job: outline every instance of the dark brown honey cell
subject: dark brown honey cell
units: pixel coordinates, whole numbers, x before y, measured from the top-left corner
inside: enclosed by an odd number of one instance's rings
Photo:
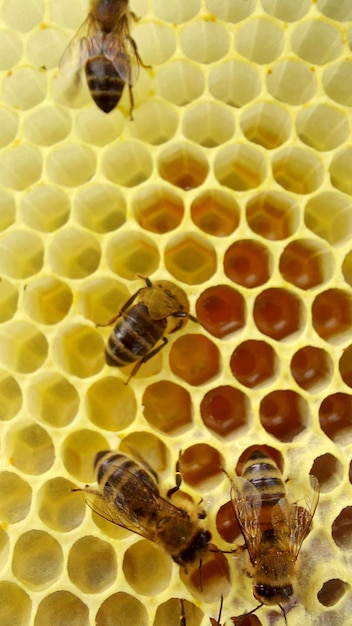
[[[79,190],[73,201],[73,215],[82,226],[94,232],[103,234],[114,231],[121,227],[126,222],[126,202],[122,193],[112,185],[94,184],[90,184]]]
[[[220,507],[217,513],[216,518],[216,527],[219,534],[222,539],[228,543],[232,543],[241,536],[241,530],[234,512],[232,501],[228,501]],[[229,487],[230,489],[230,482]]]
[[[143,229],[159,234],[167,233],[179,226],[183,218],[184,212],[184,207],[182,199],[177,193],[165,187],[158,186],[144,188],[134,196],[132,204],[133,213],[136,220]]]
[[[28,588],[34,591],[42,591],[56,582],[62,573],[64,562],[63,552],[59,542],[48,533],[40,530],[31,530],[24,533],[18,538],[13,550],[12,565],[13,572],[18,581]]]
[[[199,600],[203,603],[219,603],[219,598],[227,596],[231,589],[231,583],[229,565],[225,555],[219,552],[209,552],[202,556],[202,563],[197,562],[193,563],[185,568],[180,568],[180,577],[182,581],[191,593]],[[211,549],[217,550],[217,547],[211,544]]]
[[[180,143],[164,149],[159,156],[158,161],[158,168],[161,177],[168,182],[178,187],[187,191],[195,188],[201,185],[205,180],[208,174],[209,166],[202,150],[190,144],[184,144]]]
[[[350,195],[352,195],[352,185],[351,181],[352,175],[352,149],[349,147],[342,149],[334,154],[329,168],[330,174],[331,185],[340,191]]]
[[[352,345],[350,345],[344,349],[339,361],[339,370],[342,378],[346,385],[352,388]]]
[[[327,396],[322,402],[319,409],[319,415],[320,425],[323,431],[330,439],[336,443],[346,444],[352,441],[352,396],[341,392]]]
[[[191,208],[191,217],[194,223],[204,232],[210,235],[221,237],[229,236],[238,226],[240,217],[240,208],[238,204],[230,194],[218,189],[209,189],[198,195],[192,203]]]
[[[267,175],[267,165],[263,154],[258,148],[247,144],[237,144],[235,145],[228,145],[220,150],[215,157],[214,164],[214,174],[219,183],[224,186],[235,191],[246,191],[260,186],[264,181]]]
[[[126,581],[135,592],[147,596],[154,596],[163,591],[169,586],[172,572],[172,560],[165,550],[150,541],[144,539],[135,543],[126,550],[123,557],[123,571]]]
[[[297,351],[292,358],[290,366],[292,375],[298,385],[304,389],[313,392],[326,386],[331,379],[333,371],[333,362],[329,353],[322,349],[312,346],[305,346]]]
[[[67,563],[67,573],[72,583],[81,591],[86,594],[98,593],[107,589],[115,582],[117,574],[117,559],[115,551],[111,544],[96,537],[90,535],[79,539],[73,544],[69,551]]]
[[[29,484],[15,473],[6,471],[2,471],[0,474],[0,490],[2,494],[0,504],[0,517],[3,524],[14,524],[26,518],[31,508],[32,494],[32,490]]]
[[[153,624],[153,626],[183,626],[182,622],[179,620],[184,616],[186,621],[185,626],[200,626],[204,614],[202,610],[190,602],[179,598],[171,598],[157,607]]]
[[[344,279],[349,286],[352,286],[352,251],[351,251],[346,254],[341,267]]]
[[[98,380],[88,388],[86,398],[86,412],[87,416],[91,422],[100,428],[111,431],[117,432],[128,427],[134,421],[137,411],[137,405],[134,393],[131,387],[125,384],[124,381],[112,376],[108,376]]]
[[[267,445],[263,445],[259,443],[250,446],[244,450],[244,451],[240,456],[237,462],[235,470],[237,475],[242,476],[245,465],[250,456],[254,451],[259,449],[268,455],[275,463],[279,469],[281,473],[283,473],[284,467],[284,462],[282,454],[275,448]],[[231,469],[232,472],[232,466]]]
[[[201,385],[209,381],[218,375],[220,370],[220,354],[217,346],[204,335],[196,334],[186,334],[175,341],[170,349],[169,358],[170,367],[173,373],[189,384],[195,386]]]
[[[138,430],[127,435],[123,438],[119,447],[119,451],[130,456],[136,453],[138,457],[142,459],[151,466],[154,471],[158,474],[167,472],[168,477],[170,474],[170,467],[172,467],[171,472],[174,472],[174,466],[170,466],[170,451],[164,442],[157,436],[149,432]]]
[[[150,425],[158,430],[167,434],[171,434],[183,431],[191,426],[193,421],[192,410],[192,403],[190,393],[178,385],[169,381],[164,380],[148,386],[143,395],[143,410],[144,416]]]
[[[325,173],[325,169],[321,160],[315,153],[302,148],[290,147],[283,150],[273,156],[272,161],[272,169],[274,178],[278,184],[288,191],[293,193],[305,195],[317,190],[323,183]]]
[[[100,372],[105,365],[104,352],[104,342],[98,330],[87,325],[79,324],[68,325],[54,338],[53,345],[53,356],[59,367],[63,369],[67,374],[76,376],[82,379],[87,378]]]
[[[230,366],[232,373],[240,383],[250,388],[258,387],[271,381],[278,371],[278,360],[275,352],[271,345],[263,341],[255,340],[249,340],[240,344],[234,351],[230,360]]]
[[[337,546],[343,551],[352,549],[352,506],[348,506],[343,509],[335,519],[332,524],[331,530],[333,539]]]
[[[19,294],[16,287],[4,278],[0,281],[0,299],[1,303],[0,318],[0,323],[5,322],[13,318],[17,310],[18,304]],[[1,204],[1,198],[0,201]]]
[[[339,579],[330,579],[323,584],[317,595],[319,602],[324,606],[333,606],[339,602],[339,601],[350,588],[350,584]]]
[[[229,434],[241,429],[248,425],[250,417],[249,401],[243,392],[228,385],[224,385],[213,389],[206,393],[201,402],[200,408],[201,416],[205,426],[217,434],[222,437],[227,437]]]
[[[148,614],[144,604],[135,597],[124,592],[119,592],[109,596],[101,605],[96,615],[96,626],[148,626],[149,623]]]
[[[89,609],[83,601],[70,592],[65,590],[60,590],[46,596],[40,603],[36,611],[34,622],[34,626],[43,626],[43,624],[49,624],[52,626],[65,626],[69,624],[73,626],[89,626]]]
[[[350,241],[352,233],[352,202],[350,198],[337,192],[330,192],[326,191],[315,195],[307,202],[304,212],[304,218],[306,227],[320,237],[324,239],[333,246],[344,241]]]
[[[100,451],[109,449],[109,444],[105,438],[97,432],[87,429],[76,430],[68,435],[62,445],[61,452],[64,465],[67,471],[77,480],[83,483],[90,483],[95,481],[96,477],[94,469],[94,461],[96,454]]]
[[[145,276],[150,276],[158,269],[160,262],[160,253],[158,247],[153,239],[147,236],[143,232],[133,231],[125,231],[116,235],[112,235],[108,242],[106,252],[106,258],[109,269],[116,274],[127,280],[136,280],[136,274],[141,274]]]
[[[172,276],[181,282],[192,285],[202,283],[210,279],[216,271],[217,265],[216,251],[211,243],[202,236],[192,233],[184,233],[169,240],[166,246],[164,254],[164,260],[166,268]]]
[[[32,280],[26,287],[23,294],[23,305],[25,310],[31,319],[43,324],[53,325],[59,323],[69,313],[73,300],[73,293],[67,284],[60,280],[54,277],[40,277],[42,278]]]
[[[254,104],[244,111],[241,116],[241,127],[243,132],[249,141],[260,145],[267,149],[274,149],[286,142],[290,136],[292,129],[292,124],[289,113],[280,105],[276,103],[264,102],[260,102]]]
[[[184,481],[195,488],[199,488],[210,485],[217,485],[223,478],[223,474],[222,469],[224,465],[221,454],[213,447],[204,443],[199,443],[186,448],[182,453],[180,457],[180,470]]]
[[[77,486],[64,478],[60,477],[56,477],[45,482],[39,490],[37,502],[37,509],[39,517],[46,526],[53,530],[61,532],[68,532],[79,526],[82,522],[86,513],[86,505],[83,498],[77,498],[75,493],[71,492]]]
[[[304,239],[291,242],[284,250],[280,256],[279,267],[280,272],[283,278],[297,287],[306,290],[318,286],[330,278],[334,268],[334,261],[330,251],[313,240]]]
[[[249,240],[238,240],[227,249],[224,258],[224,272],[234,282],[248,288],[253,288],[261,285],[268,281],[270,277],[272,269],[271,256],[267,247],[257,241]]]
[[[319,483],[321,492],[324,493],[331,491],[342,482],[344,475],[344,467],[338,458],[329,453],[326,453],[316,458],[309,473],[317,477]]]
[[[248,224],[252,231],[264,238],[273,241],[285,239],[294,233],[298,227],[299,223],[299,208],[296,202],[289,196],[282,192],[266,191],[260,193],[255,196],[247,203],[246,212],[246,217]]]
[[[23,400],[21,388],[15,379],[4,370],[0,370],[0,421],[7,421],[13,419],[21,409]]]
[[[53,371],[49,371],[37,376],[35,380],[29,387],[27,391],[27,403],[32,415],[36,415],[37,419],[55,428],[61,428],[66,426],[72,422],[77,414],[79,408],[80,400],[76,387],[69,382],[66,378]]]
[[[286,289],[272,288],[263,291],[257,297],[255,301],[253,315],[256,326],[262,333],[274,339],[280,341],[302,329],[303,324],[303,308],[301,300],[295,295]]]
[[[31,619],[31,613],[32,603],[30,598],[24,590],[14,582],[4,581],[0,581],[0,623],[19,626],[28,626]]]
[[[8,433],[7,448],[13,464],[17,469],[27,474],[34,475],[39,475],[49,470],[53,464],[55,459],[55,448],[52,439],[44,428],[35,423],[28,423],[28,420],[26,424],[16,426],[13,430]]]
[[[219,285],[209,288],[202,292],[196,303],[196,313],[199,323],[211,334],[216,337],[221,338],[233,333],[240,329],[245,325],[246,319],[245,303],[244,298],[238,291],[227,285]]]
[[[270,393],[264,397],[260,404],[259,414],[261,423],[265,430],[279,440],[283,442],[288,442],[292,441],[301,433],[306,429],[306,424],[309,413],[308,407],[306,401],[294,391],[286,389],[287,390],[277,390]]]
[[[352,321],[352,294],[347,291],[339,289],[330,289],[319,294],[312,303],[312,324],[315,330],[322,339],[329,342],[340,341],[347,336],[351,337]]]

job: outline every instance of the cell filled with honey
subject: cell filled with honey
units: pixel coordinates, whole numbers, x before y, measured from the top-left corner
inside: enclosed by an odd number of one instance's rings
[[[319,409],[319,417],[320,425],[324,433],[333,441],[337,443],[344,441],[348,442],[352,441],[352,396],[346,393],[340,392],[336,392],[325,397],[321,403]]]
[[[197,386],[209,381],[216,377],[220,371],[220,354],[216,345],[204,335],[196,334],[188,334],[177,339],[173,344],[170,350],[169,357],[170,367],[173,373],[190,385]]]
[[[241,431],[248,425],[250,418],[250,411],[248,399],[243,392],[229,385],[223,385],[212,389],[206,393],[201,402],[200,407],[201,416],[205,426],[220,436],[225,437],[236,431]]]
[[[244,298],[240,293],[231,287],[223,284],[210,287],[202,292],[196,303],[196,314],[199,322],[209,333],[218,338],[222,338],[240,329],[245,325],[246,315],[246,310]]]
[[[304,240],[296,240],[287,246],[281,255],[279,265],[280,272],[284,279],[301,289],[310,289],[321,284],[331,275],[334,265],[332,256],[327,249],[318,244],[314,241]]]
[[[323,292],[317,295],[312,305],[312,323],[315,330],[321,338],[328,342],[333,342],[340,341],[345,337],[351,337],[352,315],[352,295],[348,292],[344,290],[334,288]]]
[[[290,366],[292,375],[297,384],[304,389],[313,391],[326,386],[331,379],[333,371],[333,362],[331,357],[328,352],[321,348],[309,345],[301,348],[293,355]]]
[[[271,392],[264,397],[260,403],[259,413],[261,423],[266,431],[281,441],[289,442],[293,440],[306,429],[308,416],[308,407],[305,400],[294,391],[289,389],[279,390]]]
[[[164,433],[169,434],[175,433],[191,426],[193,419],[192,403],[190,393],[180,385],[170,381],[164,380],[152,384],[147,387],[143,395],[143,412],[146,419],[150,425]]]
[[[278,341],[280,341],[301,330],[303,326],[303,308],[301,300],[293,293],[287,290],[276,288],[268,288],[260,293],[255,300],[253,312],[253,317],[257,327],[262,333]]]
[[[268,248],[259,242],[250,240],[237,241],[228,248],[224,257],[224,273],[234,282],[248,288],[254,288],[267,282],[271,274],[271,257]]]
[[[279,368],[278,359],[272,346],[267,342],[256,340],[248,340],[237,346],[232,355],[230,361],[230,366],[232,373],[240,383],[250,388],[256,387],[270,382],[277,373]]]

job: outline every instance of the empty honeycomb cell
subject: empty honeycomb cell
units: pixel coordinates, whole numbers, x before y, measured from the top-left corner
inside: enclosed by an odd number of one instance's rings
[[[42,171],[42,156],[37,148],[24,143],[12,146],[3,151],[0,158],[0,184],[15,191],[21,191],[25,190],[36,182],[40,178]]]
[[[223,385],[212,389],[205,394],[201,401],[200,408],[201,417],[205,426],[218,435],[224,438],[238,431],[242,431],[248,424],[250,420],[250,412],[248,399],[243,392],[229,385]]]
[[[13,112],[4,108],[0,109],[0,125],[2,129],[0,140],[0,148],[1,148],[11,143],[16,136],[18,129],[18,116]]]
[[[346,443],[352,441],[352,396],[342,392],[331,394],[324,399],[321,404],[319,410],[319,417],[320,425],[324,433],[333,441],[338,444]]]
[[[161,438],[150,432],[139,430],[137,430],[127,435],[122,439],[119,450],[125,454],[131,456],[135,452],[144,461],[152,467],[157,474],[164,473],[167,469],[167,473],[169,477],[170,456],[170,452],[167,446],[162,440]]]
[[[110,277],[104,276],[98,277],[84,281],[76,295],[77,306],[79,311],[85,318],[90,320],[97,324],[104,324],[116,316],[122,306],[129,298],[130,294],[125,285]]]
[[[324,494],[333,490],[343,481],[344,473],[344,467],[340,460],[331,454],[330,453],[326,453],[315,458],[314,462],[310,471],[310,473],[318,479],[320,487],[320,491]]]
[[[66,223],[70,215],[70,201],[68,195],[61,189],[53,185],[43,184],[41,183],[28,189],[22,197],[20,205],[20,214],[25,224],[37,231],[45,233],[55,231]],[[47,210],[50,206],[50,211]]]
[[[158,268],[160,260],[159,251],[156,243],[142,232],[136,231],[124,231],[119,234],[115,235],[109,240],[106,251],[106,258],[109,268],[118,275],[126,279],[134,280],[137,274],[151,276]]]
[[[319,151],[329,151],[334,149],[346,141],[349,136],[349,127],[347,118],[345,112],[327,104],[322,103],[307,107],[298,113],[296,120],[296,127],[297,133],[301,141]]]
[[[208,162],[201,149],[188,143],[179,143],[165,148],[160,154],[158,160],[158,168],[161,177],[168,182],[178,187],[187,191],[195,188],[201,185],[205,180],[209,171],[209,167]]]
[[[282,150],[274,155],[272,159],[272,169],[274,178],[278,184],[288,191],[298,194],[308,194],[314,192],[322,185],[325,174],[325,168],[320,158],[312,152],[302,148],[295,147],[291,147]]]
[[[241,0],[233,4],[232,0],[206,0],[206,8],[218,18],[225,21],[236,23],[241,21],[248,17],[255,9],[255,0]]]
[[[316,195],[307,202],[304,214],[306,226],[314,233],[325,240],[330,244],[335,245],[351,238],[352,228],[352,201],[343,195],[327,191]]]
[[[352,196],[352,184],[351,180],[352,176],[352,147],[348,147],[336,153],[333,157],[329,168],[331,184],[337,189]]]
[[[13,582],[2,580],[0,583],[0,622],[5,626],[15,624],[18,626],[29,626],[31,619],[32,602],[27,593],[19,586]]]
[[[214,603],[219,604],[219,598],[227,596],[231,588],[231,582],[229,566],[228,562],[224,554],[217,552],[216,546],[212,546],[213,552],[208,551],[202,558],[201,564],[196,562],[180,570],[180,577],[183,583],[202,604],[207,603]]]
[[[42,367],[46,360],[48,352],[48,342],[44,334],[33,324],[23,321],[13,321],[2,327],[0,331],[0,338],[1,348],[0,359],[5,366],[15,370],[17,372],[27,374],[31,373]]]
[[[179,226],[184,216],[184,206],[183,201],[179,194],[165,186],[158,185],[154,185],[143,188],[134,195],[132,205],[134,216],[139,225],[144,229],[157,234],[162,234],[173,230]]]
[[[162,380],[147,387],[143,396],[143,410],[144,416],[150,425],[160,431],[171,435],[190,427],[193,421],[191,395],[179,385],[170,381]]]
[[[153,0],[153,13],[162,20],[175,24],[179,24],[191,20],[199,12],[201,4],[200,0],[187,0],[187,2],[182,2],[176,5],[166,5],[164,0]]]
[[[296,295],[286,289],[274,288],[269,288],[261,292],[257,297],[254,304],[253,317],[257,328],[264,334],[278,341],[280,341],[301,330],[304,325],[304,314],[302,302]]]
[[[295,232],[299,224],[299,208],[296,202],[289,195],[282,192],[268,191],[264,191],[253,197],[248,203],[246,209],[246,216],[249,227],[257,234],[266,239],[275,241],[287,238]]]
[[[16,215],[16,205],[13,196],[4,191],[0,189],[0,204],[1,208],[0,219],[0,231],[4,230],[14,223]]]
[[[327,386],[331,380],[334,369],[334,364],[332,359],[328,352],[320,348],[309,345],[303,347],[296,351],[292,358],[290,366],[292,375],[297,384],[302,388],[313,393]]]
[[[69,532],[80,525],[85,517],[86,509],[86,505],[83,499],[76,498],[72,491],[76,486],[66,479],[61,477],[57,477],[44,482],[39,491],[37,501],[38,516],[47,527],[58,532]]]
[[[48,260],[51,266],[52,270],[60,276],[75,279],[85,278],[97,270],[100,262],[101,253],[101,249],[99,241],[96,237],[82,229],[74,227],[68,227],[55,234],[48,247]]]
[[[338,547],[343,551],[351,549],[352,545],[352,507],[348,506],[341,510],[339,514],[335,519],[332,524],[332,537]]]
[[[89,612],[88,608],[84,602],[69,591],[63,590],[59,590],[45,596],[39,604],[34,619],[34,626],[42,626],[49,623],[52,626],[89,626]]]
[[[329,248],[313,239],[301,239],[292,242],[284,249],[280,257],[279,264],[279,269],[282,276],[285,280],[299,288],[306,290],[311,289],[320,285],[327,281],[331,277],[334,267],[334,259]]]
[[[184,613],[184,615],[186,622],[186,626],[200,626],[204,615],[203,611],[192,603],[188,601],[177,598],[171,598],[161,604],[156,608],[154,623],[153,621],[153,626],[165,626],[166,624],[169,626],[184,626],[180,620]]]
[[[45,5],[44,0],[20,0],[14,8],[11,0],[4,0],[2,7],[2,17],[9,28],[25,33],[31,30],[40,23],[44,15]]]
[[[282,442],[288,442],[292,441],[302,433],[307,428],[307,419],[309,415],[309,411],[307,403],[299,394],[289,389],[279,389],[269,393],[261,400],[259,409],[260,421],[266,432]]]
[[[56,28],[53,28],[46,24],[42,24],[40,28],[31,33],[26,46],[26,52],[28,60],[36,67],[43,67],[46,69],[56,68],[67,40],[63,31]]]
[[[193,222],[204,232],[210,235],[220,237],[224,237],[229,235],[238,227],[240,218],[240,208],[238,204],[231,194],[222,190],[210,188],[199,194],[192,202],[190,211]]]
[[[205,79],[204,75],[198,66],[187,60],[180,59],[178,60],[172,60],[164,66],[156,69],[155,85],[156,93],[161,97],[177,106],[183,106],[195,100],[203,94],[205,87]]]
[[[221,339],[244,327],[246,320],[246,311],[244,297],[237,291],[231,287],[223,284],[211,287],[202,292],[196,303],[196,312],[198,321],[210,334]]]
[[[61,575],[63,569],[64,561],[62,549],[58,541],[48,533],[40,530],[30,530],[22,534],[18,539],[13,549],[12,568],[14,574],[18,581],[28,588],[34,591],[38,591],[49,588]]]
[[[3,102],[10,107],[21,110],[27,110],[36,106],[45,99],[46,91],[47,87],[45,74],[43,70],[27,67],[18,67],[11,71],[3,78],[1,92]]]
[[[47,324],[51,325],[59,323],[69,313],[73,299],[73,295],[71,290],[67,284],[56,278],[47,276],[32,280],[25,289],[23,296],[23,305],[25,310],[31,319],[43,324]]]
[[[313,98],[316,92],[317,86],[317,82],[314,68],[299,59],[283,59],[275,62],[268,72],[266,81],[268,92],[277,100],[292,106],[304,104]]]
[[[229,50],[230,42],[229,34],[225,28],[213,18],[203,18],[192,22],[184,27],[180,34],[180,44],[183,52],[187,58],[202,64],[209,64],[214,62],[225,56]]]
[[[235,127],[232,112],[225,108],[225,106],[217,103],[205,102],[195,105],[185,112],[183,120],[183,133],[190,140],[207,148],[213,148],[229,140],[233,136]]]
[[[310,11],[311,0],[302,0],[298,3],[292,3],[291,0],[261,0],[261,5],[266,12],[271,15],[286,22],[294,22],[299,20]]]
[[[38,273],[42,268],[44,260],[44,249],[43,242],[37,234],[23,230],[13,230],[4,234],[0,240],[0,272],[14,279],[25,279]]]
[[[279,369],[279,362],[275,351],[269,343],[257,340],[247,340],[238,345],[235,349],[230,360],[230,366],[232,373],[240,383],[249,388],[261,387],[270,383],[277,376]]]
[[[267,166],[265,158],[262,151],[250,145],[241,144],[231,145],[221,149],[215,157],[214,164],[214,174],[220,184],[235,191],[246,191],[260,186],[264,181],[267,175]]]
[[[220,354],[217,346],[204,335],[196,334],[186,334],[175,341],[170,349],[169,358],[170,367],[173,373],[189,384],[194,386],[198,386],[204,384],[218,375],[220,371]]]
[[[295,28],[291,38],[291,43],[293,51],[302,59],[308,62],[317,65],[324,65],[336,59],[342,54],[343,48],[343,36],[341,30],[335,25],[321,19],[311,19],[298,24]]]
[[[96,616],[96,626],[148,626],[149,623],[148,614],[144,604],[134,596],[123,592],[112,594],[101,604]],[[66,626],[72,626],[71,623]]]
[[[21,388],[18,382],[5,370],[0,370],[0,421],[7,421],[13,419],[21,409],[23,400]]]
[[[242,114],[240,120],[242,131],[249,141],[260,145],[269,150],[276,148],[284,143],[290,138],[292,131],[292,124],[290,115],[284,107],[274,102],[258,102],[248,107]]]
[[[347,291],[339,289],[330,289],[318,294],[312,304],[312,323],[313,327],[320,337],[326,341],[333,343],[339,343],[351,335],[352,313],[352,295]]]
[[[79,189],[73,201],[73,214],[79,224],[88,229],[97,233],[106,233],[117,230],[126,222],[126,201],[122,193],[112,185],[100,184],[92,184]]]
[[[133,187],[138,185],[146,180],[151,176],[153,165],[150,153],[143,144],[135,141],[125,141],[106,149],[102,159],[102,170],[104,175],[113,183],[127,187]]]
[[[219,534],[222,539],[228,543],[232,543],[241,536],[241,530],[235,515],[232,501],[228,501],[219,508],[216,517],[216,527]]]
[[[55,449],[53,441],[45,429],[35,423],[28,423],[28,419],[25,424],[18,424],[7,434],[7,443],[11,461],[15,468],[22,472],[32,475],[39,475],[49,470],[53,465],[55,458]]]
[[[249,19],[241,24],[235,35],[235,44],[237,52],[251,61],[258,64],[266,64],[272,62],[281,55],[284,45],[284,31],[281,24],[270,18],[262,17]]]
[[[124,118],[121,112],[116,109],[112,115],[106,115],[100,111],[98,107],[82,108],[78,113],[75,122],[75,130],[78,137],[81,141],[101,147],[106,145],[115,140],[120,136],[124,125]]]
[[[117,561],[115,552],[111,544],[96,537],[90,535],[78,539],[72,546],[68,554],[67,571],[69,577],[73,584],[85,594],[99,593],[110,587],[116,581],[117,571]],[[100,567],[103,562],[104,567]]]
[[[343,597],[350,587],[348,583],[343,581],[339,579],[330,579],[323,584],[317,595],[319,602],[324,606],[333,606],[338,603],[341,598]]]
[[[349,0],[341,0],[337,3],[333,0],[318,0],[318,8],[325,16],[338,21],[343,21],[352,20],[352,8],[350,4]]]
[[[232,281],[247,288],[254,288],[265,283],[269,280],[272,270],[272,260],[268,248],[258,241],[248,239],[236,241],[226,251],[224,257],[224,272]]]
[[[123,570],[126,580],[135,592],[143,595],[154,596],[167,588],[170,583],[172,568],[172,561],[169,555],[154,544],[149,541],[141,540],[134,544],[125,551],[123,559]]]
[[[224,462],[222,456],[219,451],[212,446],[204,443],[198,443],[186,448],[180,455],[179,461],[180,467],[180,471],[185,482],[195,488],[200,489],[208,489],[217,485],[223,480],[223,472]]]
[[[137,44],[139,53],[145,65],[156,66],[166,62],[175,53],[176,47],[176,40],[175,31],[173,27],[161,22],[155,22],[149,21],[140,24],[133,29],[133,37]]]
[[[13,67],[18,63],[21,58],[23,51],[23,44],[22,39],[17,33],[6,30],[0,30],[0,42],[2,53],[0,61],[0,71],[12,70]]]
[[[239,60],[232,60],[216,65],[210,69],[209,76],[209,89],[212,96],[219,100],[237,108],[241,107],[252,101],[259,93],[261,89],[261,80],[257,69],[250,62]]]
[[[164,102],[148,102],[139,106],[134,115],[134,123],[131,129],[131,134],[140,140],[153,145],[158,145],[169,141],[175,134],[178,126],[179,120],[177,115],[173,108]],[[151,125],[150,120],[154,120]]]
[[[337,62],[327,66],[324,71],[322,79],[324,90],[329,98],[342,105],[348,107],[352,106],[352,94],[349,86],[352,79],[352,63],[351,59],[347,58],[339,62]]]
[[[211,278],[216,270],[217,262],[215,249],[210,242],[197,234],[185,232],[181,235],[170,239],[165,248],[164,257],[164,262],[167,269],[176,279],[187,284],[200,284]]]
[[[51,104],[50,106],[44,105],[38,107],[26,117],[23,127],[23,133],[27,140],[33,144],[46,147],[51,146],[65,139],[70,134],[72,124],[70,114],[61,107]]]
[[[15,286],[4,278],[0,282],[0,298],[1,302],[0,317],[0,324],[13,318],[17,310],[19,294]],[[1,198],[0,201],[1,204]]]
[[[348,252],[343,260],[341,269],[343,274],[344,279],[348,285],[352,286],[352,251],[351,251],[349,252]]]
[[[85,0],[78,0],[73,5],[71,0],[63,0],[59,4],[54,0],[50,0],[47,4],[49,15],[52,21],[65,28],[77,29],[86,17],[87,11],[87,6]]]
[[[342,380],[350,387],[352,387],[352,346],[350,345],[344,349],[339,361],[339,369]]]
[[[70,432],[63,443],[61,453],[64,465],[68,472],[77,480],[84,483],[90,482],[94,482],[96,479],[94,468],[94,461],[96,454],[102,450],[110,449],[107,440],[101,434],[96,431],[85,429],[78,429]]]
[[[62,428],[70,424],[75,418],[78,412],[80,400],[76,387],[72,383],[59,373],[52,371],[47,371],[36,376],[34,381],[29,386],[27,394],[27,403],[32,415],[36,415],[37,419],[55,428]]]
[[[51,149],[47,156],[46,163],[46,168],[47,174],[51,182],[55,184],[70,187],[77,187],[84,184],[92,178],[96,170],[96,157],[94,152],[88,147],[78,143],[73,143],[65,142],[64,144]]]
[[[75,323],[77,324],[66,325],[64,329],[55,337],[53,347],[53,355],[55,360],[58,364],[66,373],[82,378],[87,378],[100,372],[105,363],[104,354],[104,342],[97,330],[86,325]]]
[[[137,406],[133,389],[120,380],[115,377],[109,376],[97,381],[88,388],[86,398],[86,413],[91,422],[100,428],[116,432],[120,431],[128,427],[134,421],[137,411]]]
[[[2,471],[0,474],[0,489],[2,495],[0,503],[0,516],[3,524],[15,524],[26,518],[30,511],[32,498],[32,490],[29,484],[23,479],[15,473],[7,471]]]

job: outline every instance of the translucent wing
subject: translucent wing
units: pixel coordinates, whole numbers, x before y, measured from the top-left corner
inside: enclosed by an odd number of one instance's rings
[[[110,33],[106,34],[102,43],[102,54],[111,61],[120,77],[129,85],[134,85],[139,76],[139,67],[141,63],[134,40],[130,36],[127,27],[116,29]]]
[[[251,482],[237,476],[233,483],[231,491],[232,498],[232,502],[236,517],[241,528],[249,554],[250,558],[252,562],[256,559],[259,547],[261,534],[260,527],[260,515],[262,499],[259,491],[253,486]]]
[[[311,499],[306,501],[306,507],[300,506],[297,503],[291,506],[290,513],[290,552],[297,558],[299,552],[303,541],[310,531],[312,521],[319,499],[319,491],[320,493],[319,483],[316,477],[310,474],[310,482],[312,489],[312,495]]]
[[[60,72],[64,75],[68,75],[79,71],[85,64],[90,57],[95,56],[100,53],[101,55],[102,35],[92,14],[90,13],[69,43],[62,56],[59,63]]]

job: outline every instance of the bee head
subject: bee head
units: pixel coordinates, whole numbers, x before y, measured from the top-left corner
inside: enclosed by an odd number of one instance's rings
[[[193,538],[191,543],[189,544],[187,548],[182,551],[177,555],[173,555],[173,560],[178,564],[182,566],[187,564],[193,562],[198,559],[207,551],[209,542],[210,542],[212,537],[210,531],[206,530],[200,530]]]

